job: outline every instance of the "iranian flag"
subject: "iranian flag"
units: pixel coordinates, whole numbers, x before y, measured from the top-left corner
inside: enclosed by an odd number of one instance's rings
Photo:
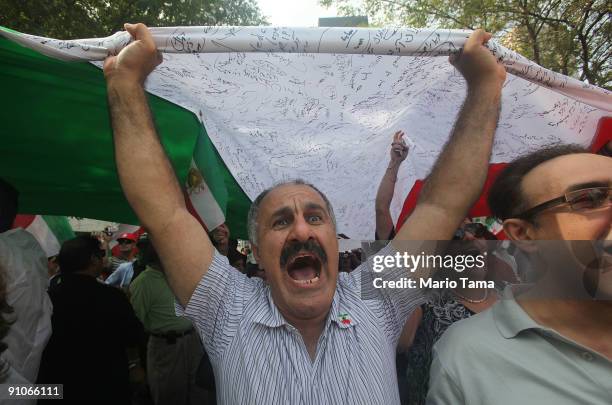
[[[18,215],[13,225],[14,228],[23,228],[34,236],[41,246],[47,257],[51,257],[57,255],[63,242],[75,237],[75,235],[66,217],[62,216],[38,215]]]
[[[281,180],[301,178],[312,183],[328,195],[336,211],[339,232],[355,239],[371,239],[374,233],[374,201],[377,187],[387,165],[392,134],[401,128],[413,147],[399,174],[391,210],[395,219],[409,211],[411,191],[425,178],[449,135],[466,92],[464,79],[446,60],[461,48],[471,32],[458,30],[395,28],[178,27],[151,28],[158,49],[164,53],[164,61],[147,79],[146,88],[162,143],[184,188],[188,206],[208,230],[225,221],[235,237],[246,238],[246,215],[250,202],[263,190]],[[1,101],[3,118],[0,169],[3,176],[21,191],[22,211],[103,219],[124,223],[138,223],[123,195],[116,176],[101,60],[109,54],[115,54],[132,40],[125,31],[103,38],[65,41],[39,37],[2,29],[0,41],[0,80],[5,96]],[[489,48],[509,73],[502,93],[502,108],[491,163],[495,168],[526,152],[557,142],[593,145],[599,123],[612,114],[611,92],[547,70],[490,40]]]
[[[105,83],[100,69],[86,62],[69,63],[40,54],[0,36],[0,83],[4,96],[1,101],[3,124],[0,130],[0,175],[16,187],[20,193],[20,212],[76,216],[137,225],[138,220],[125,199],[117,179],[113,154],[112,137],[107,109]],[[180,106],[152,95],[150,101],[161,139],[179,178],[184,184],[188,204],[194,214],[208,229],[212,229],[225,221],[226,213],[231,214],[227,222],[234,235],[246,236],[246,212],[250,202],[210,143],[204,127],[195,115]],[[33,226],[41,244],[54,232],[37,230],[45,228],[45,219],[52,216],[24,215],[17,223],[23,227]],[[57,243],[49,242],[49,252],[56,251]],[[201,173],[209,173],[208,179]]]

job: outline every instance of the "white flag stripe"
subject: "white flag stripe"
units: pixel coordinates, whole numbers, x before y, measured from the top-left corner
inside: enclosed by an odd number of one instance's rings
[[[58,254],[61,246],[58,240],[41,215],[36,215],[33,221],[25,230],[32,234],[41,246],[48,257],[54,256]]]
[[[211,192],[195,162],[192,159],[188,176],[187,187],[187,193],[192,205],[208,230],[212,230],[225,222],[225,218],[224,213]]]

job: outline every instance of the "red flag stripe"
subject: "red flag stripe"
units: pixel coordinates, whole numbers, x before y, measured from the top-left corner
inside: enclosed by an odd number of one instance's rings
[[[612,117],[605,117],[601,118],[598,124],[597,132],[590,149],[595,153],[602,149],[608,142],[612,141]]]
[[[492,216],[487,203],[489,189],[497,176],[507,163],[489,164],[487,179],[483,188],[483,192],[475,204],[469,212],[468,216],[475,217]],[[592,152],[596,153],[609,142],[612,141],[612,117],[605,117],[600,120],[597,130],[590,148]],[[418,179],[413,185],[409,193],[404,202],[403,207],[397,222],[396,229],[400,229],[404,222],[412,212],[415,206],[424,183],[423,179]]]
[[[24,229],[25,229],[30,226],[35,219],[37,215],[22,214],[18,214],[20,215],[17,215],[13,223],[13,228],[17,228],[20,227]]]
[[[491,214],[487,202],[489,188],[499,173],[508,163],[489,164],[488,175],[483,190],[483,192],[470,211],[468,216],[473,217],[477,217],[490,216]],[[402,210],[398,219],[396,229],[399,229],[411,213],[416,205],[417,200],[423,185],[424,181],[420,179],[415,182],[404,203]]]

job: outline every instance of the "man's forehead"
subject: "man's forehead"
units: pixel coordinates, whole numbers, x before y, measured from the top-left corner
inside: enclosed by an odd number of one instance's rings
[[[262,211],[269,214],[283,207],[289,207],[293,208],[296,205],[301,208],[316,205],[323,207],[325,207],[325,203],[321,195],[310,186],[301,184],[286,184],[275,188],[268,193],[263,199],[260,206]]]
[[[526,196],[532,204],[540,203],[548,199],[555,198],[583,184],[598,183],[612,185],[612,158],[594,154],[582,153],[561,156],[543,163],[531,170],[524,178],[522,182],[522,188]]]

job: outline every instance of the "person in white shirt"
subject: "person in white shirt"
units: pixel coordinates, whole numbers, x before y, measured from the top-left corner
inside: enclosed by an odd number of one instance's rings
[[[8,316],[13,321],[7,334],[2,341],[8,346],[6,351],[2,353],[1,359],[4,366],[8,366],[8,382],[35,383],[42,353],[51,335],[51,324],[52,304],[46,292],[48,283],[46,254],[33,236],[22,228],[10,229],[17,213],[18,193],[16,189],[0,178],[0,266],[3,270],[6,289],[6,302],[13,308],[13,313]]]

